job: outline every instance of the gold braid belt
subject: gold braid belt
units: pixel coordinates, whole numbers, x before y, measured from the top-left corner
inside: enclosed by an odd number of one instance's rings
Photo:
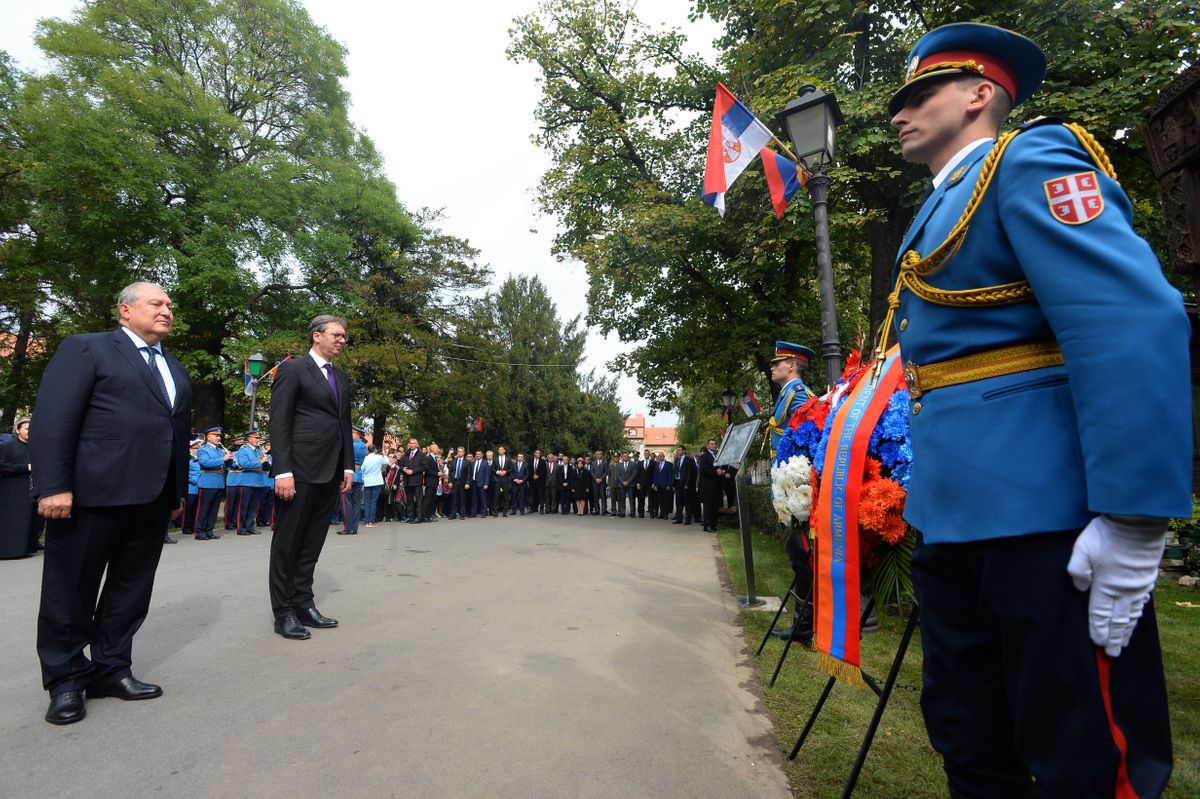
[[[971,220],[981,204],[1005,150],[1022,129],[1016,129],[1001,136],[985,159],[971,196],[960,218],[943,243],[923,259],[915,249],[904,253],[894,288],[888,298],[888,307],[875,355],[877,364],[882,365],[895,312],[899,308],[901,293],[907,289],[925,302],[950,307],[996,307],[1035,299],[1033,289],[1027,280],[979,288],[951,290],[933,286],[924,279],[945,269],[963,245]],[[1063,364],[1062,354],[1055,342],[1011,346],[924,366],[908,363],[905,370],[910,396],[915,399],[923,392],[936,388],[1033,369]],[[1101,171],[1116,181],[1116,173],[1105,151],[1090,133],[1077,124],[1067,123],[1065,127],[1075,135]]]

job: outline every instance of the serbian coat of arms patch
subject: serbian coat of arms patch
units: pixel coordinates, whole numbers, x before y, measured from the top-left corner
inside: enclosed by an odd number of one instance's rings
[[[1104,202],[1095,171],[1060,177],[1043,183],[1051,212],[1055,219],[1065,224],[1083,224],[1099,216],[1104,208]]]

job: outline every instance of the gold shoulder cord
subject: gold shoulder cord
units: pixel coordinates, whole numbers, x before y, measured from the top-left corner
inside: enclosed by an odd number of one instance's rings
[[[883,362],[895,311],[899,308],[901,292],[907,289],[923,300],[938,305],[958,307],[988,307],[1012,304],[1033,299],[1033,290],[1027,280],[973,289],[947,290],[930,285],[924,278],[937,273],[948,266],[963,244],[971,221],[989,187],[1004,151],[1022,129],[1018,128],[1001,136],[984,161],[970,199],[960,218],[944,242],[923,259],[916,250],[909,250],[901,258],[900,269],[895,286],[888,298],[888,311],[880,332],[880,340],[874,356],[879,364]],[[1117,176],[1109,158],[1100,143],[1080,125],[1066,122],[1065,127],[1075,135],[1099,169],[1115,181]]]

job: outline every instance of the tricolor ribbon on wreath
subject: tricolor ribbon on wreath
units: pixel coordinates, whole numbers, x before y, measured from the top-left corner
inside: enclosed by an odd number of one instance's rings
[[[873,375],[858,380],[835,413],[828,437],[824,442],[824,468],[820,482],[815,530],[815,647],[818,653],[818,667],[827,673],[853,685],[862,687],[860,640],[860,588],[859,513],[868,446],[876,426],[901,383],[903,374],[898,347],[893,347],[887,354],[877,380]]]

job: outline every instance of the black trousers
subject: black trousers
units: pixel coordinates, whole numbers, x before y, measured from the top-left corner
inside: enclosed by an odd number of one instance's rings
[[[254,530],[259,511],[259,507],[262,495],[266,489],[259,486],[243,486],[241,495],[238,519],[238,532],[250,532]]]
[[[1153,602],[1148,603],[1129,643],[1118,658],[1110,658],[1090,642],[1087,611],[1088,594],[1074,589],[1066,570],[1077,530],[959,544],[919,545],[912,559],[914,584],[921,613],[924,688],[921,702],[931,743],[943,756],[951,792],[966,797],[1086,797],[1134,795],[1118,790],[1124,773],[1138,796],[1158,796],[1169,778],[1172,757],[1165,688]]]
[[[548,511],[545,481],[540,479],[535,481],[531,480],[529,488],[530,509],[534,512],[543,512]]]
[[[313,586],[315,567],[327,536],[331,515],[339,497],[342,475],[339,471],[329,483],[319,484],[295,482],[296,496],[290,501],[277,501],[277,528],[272,538],[269,565],[269,590],[272,610],[277,620],[290,611],[314,606]]]
[[[602,481],[599,485],[595,482],[595,478],[588,478],[592,481],[590,485],[591,490],[589,506],[592,513],[597,514],[607,511],[607,487]]]
[[[424,487],[424,495],[421,519],[429,519],[434,517],[436,504],[438,499],[437,489],[436,485],[430,486],[428,485]]]
[[[650,492],[650,487],[642,485],[637,487],[636,499],[637,511],[639,516],[645,516],[648,495]]]
[[[527,486],[524,482],[520,484],[514,484],[512,494],[513,498],[512,503],[512,510],[517,511],[525,511],[526,507],[526,494]]]
[[[198,498],[200,494],[189,494],[186,499],[186,504],[182,522],[182,532],[185,534],[194,534],[196,528],[196,524],[199,508]]]
[[[407,519],[411,521],[418,521],[423,518],[424,508],[424,495],[425,491],[423,485],[406,485],[407,503]]]
[[[559,506],[559,497],[560,489],[556,485],[552,484],[544,487],[545,496],[542,507],[543,511],[549,513],[557,513]]]
[[[512,489],[511,478],[499,478],[494,481],[495,498],[491,508],[494,513],[507,513],[510,507],[512,497],[511,496]]]
[[[673,487],[674,507],[674,520],[681,521],[691,521],[690,510],[687,506],[685,490],[680,482],[676,482]]]
[[[225,494],[225,488],[198,488],[198,514],[194,532],[202,537],[212,535],[218,516],[218,508]]]
[[[656,492],[658,496],[658,513],[660,518],[665,518],[671,515],[673,507],[673,492],[671,487],[658,487]]]
[[[452,481],[451,494],[451,516],[456,515],[461,518],[466,516],[469,509],[468,504],[469,500],[462,480]]]
[[[146,618],[172,504],[166,488],[156,501],[142,505],[100,508],[75,506],[69,519],[47,519],[37,639],[44,688],[52,695],[85,689],[90,684],[114,682],[131,675],[132,639]],[[83,652],[90,646],[90,660]]]
[[[706,486],[702,485],[699,492],[701,501],[703,508],[703,521],[706,528],[717,528],[718,511],[720,507],[721,489],[719,485]]]

